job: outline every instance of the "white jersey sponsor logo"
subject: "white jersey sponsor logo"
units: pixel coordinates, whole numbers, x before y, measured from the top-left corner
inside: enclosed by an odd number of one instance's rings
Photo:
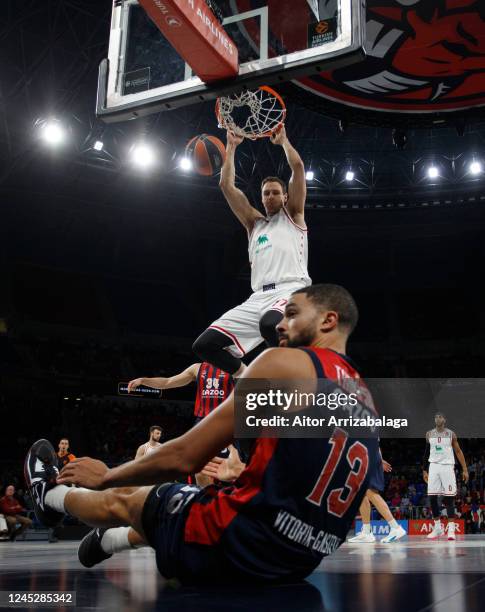
[[[258,219],[250,236],[248,249],[251,268],[251,283],[253,291],[261,290],[264,286],[272,283],[279,284],[285,282],[304,281],[305,285],[312,284],[307,271],[308,259],[308,242],[306,229],[301,228],[294,223],[286,209],[282,208],[279,212],[266,219]]]
[[[449,429],[445,429],[439,432],[436,428],[428,432],[427,436],[430,446],[430,451],[429,462],[432,463],[454,465],[455,461],[452,444],[453,442],[453,432]]]

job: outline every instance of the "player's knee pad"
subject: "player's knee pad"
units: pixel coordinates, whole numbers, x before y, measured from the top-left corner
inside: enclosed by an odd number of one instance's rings
[[[276,326],[279,324],[283,317],[282,313],[276,310],[268,310],[261,318],[259,322],[259,327],[260,333],[263,338],[266,342],[268,346],[273,347],[279,346],[278,345]]]
[[[230,374],[236,373],[241,366],[241,360],[232,355],[224,349],[232,344],[232,340],[224,334],[214,329],[209,328],[202,333],[195,341],[192,346],[194,353],[201,359],[212,364]]]
[[[231,340],[224,334],[214,329],[209,328],[202,333],[194,342],[192,346],[193,351],[200,357],[204,359],[205,355],[209,354],[213,351],[223,348],[231,344]]]

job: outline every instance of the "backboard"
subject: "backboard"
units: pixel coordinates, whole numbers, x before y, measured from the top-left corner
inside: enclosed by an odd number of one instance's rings
[[[364,20],[364,0],[211,0],[214,12],[227,34],[237,47],[239,55],[239,74],[234,78],[208,85],[199,79],[162,34],[136,0],[114,0],[109,45],[108,58],[101,63],[98,84],[97,115],[108,122],[121,121],[215,98],[220,95],[289,80],[293,78],[347,65],[363,58]],[[181,3],[188,0],[176,0]]]

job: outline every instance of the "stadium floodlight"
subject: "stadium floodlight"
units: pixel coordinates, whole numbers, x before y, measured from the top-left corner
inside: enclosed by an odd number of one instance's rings
[[[483,169],[482,166],[481,162],[477,161],[473,161],[470,165],[469,169],[471,174],[473,175],[477,175],[481,173]]]
[[[155,161],[155,153],[153,149],[149,146],[145,144],[136,144],[132,149],[131,154],[131,158],[134,164],[141,168],[145,168],[149,167],[153,165]]]
[[[93,149],[97,151],[102,151],[104,146],[104,144],[102,141],[96,140],[93,146]]]
[[[62,126],[59,121],[51,120],[41,124],[41,134],[42,138],[47,144],[55,146],[60,144],[65,138],[65,132]]]
[[[193,165],[191,160],[187,157],[183,157],[180,159],[179,166],[180,168],[185,171],[189,171],[192,169]]]
[[[427,171],[428,177],[432,179],[434,179],[438,177],[439,175],[439,171],[437,167],[435,166],[430,166]]]
[[[310,170],[308,171],[307,171],[305,176],[307,181],[313,181],[314,179],[314,172]]]
[[[355,175],[353,171],[352,170],[348,170],[345,175],[345,180],[349,182],[353,181],[355,177]]]

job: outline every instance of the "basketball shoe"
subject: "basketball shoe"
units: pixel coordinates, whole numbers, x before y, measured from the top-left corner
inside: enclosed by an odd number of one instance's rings
[[[78,557],[81,564],[85,567],[90,568],[99,563],[113,556],[104,552],[101,545],[101,541],[105,532],[109,529],[107,528],[95,528],[86,535],[81,542],[78,549]]]
[[[365,534],[363,530],[356,535],[348,540],[349,543],[372,543],[376,542],[376,540],[375,536],[371,533],[366,533]]]
[[[399,524],[397,528],[391,528],[389,534],[383,538],[382,538],[380,542],[383,543],[390,543],[398,540],[407,535],[407,534],[406,530],[401,526]]]
[[[452,541],[456,540],[455,529],[455,524],[453,521],[449,521],[451,522],[448,522],[447,531],[447,540]]]
[[[440,520],[439,522],[434,524],[432,531],[427,535],[427,539],[436,539],[440,537],[440,536],[444,534],[443,526],[442,525]]]
[[[54,448],[48,440],[40,439],[32,445],[26,457],[24,465],[24,474],[27,486],[32,498],[33,508],[38,521],[46,527],[55,527],[63,520],[64,514],[58,512],[45,505],[45,497],[48,491],[56,486],[56,479],[59,473],[57,466],[57,457]]]

